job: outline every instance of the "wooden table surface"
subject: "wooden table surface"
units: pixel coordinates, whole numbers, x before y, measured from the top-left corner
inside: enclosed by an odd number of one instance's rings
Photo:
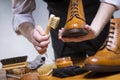
[[[120,72],[106,73],[102,73],[92,72],[88,71],[90,72],[86,72],[79,75],[65,78],[61,78],[55,77],[53,76],[48,79],[51,80],[120,80]],[[9,80],[15,80],[13,79],[6,79]],[[81,65],[80,63],[79,65]],[[32,80],[33,80],[33,79],[32,78]]]
[[[89,72],[85,72],[87,73],[83,73],[83,74],[71,77],[63,78],[53,77],[53,76],[48,79],[51,80],[120,80],[120,73],[101,73]],[[9,79],[11,78],[7,79],[8,80],[17,80],[15,79]],[[32,80],[33,80],[33,79],[32,78]]]
[[[50,80],[59,80],[63,79],[64,80],[120,80],[120,73],[116,72],[117,73],[101,73],[91,72],[87,72],[85,73],[84,73],[80,75],[66,78],[61,78],[53,77],[52,76]]]
[[[88,71],[90,72],[86,72],[79,75],[65,78],[61,78],[55,77],[52,76],[49,80],[120,80],[120,72],[112,72],[114,73],[107,72],[109,73],[105,72],[107,73],[102,73],[92,72]],[[80,62],[75,65],[81,66],[82,65],[84,60]]]

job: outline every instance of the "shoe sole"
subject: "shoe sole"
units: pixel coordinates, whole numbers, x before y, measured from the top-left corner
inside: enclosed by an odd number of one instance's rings
[[[120,66],[110,66],[98,65],[93,65],[87,64],[81,68],[85,69],[83,70],[88,70],[96,72],[116,72],[120,71]],[[113,65],[114,65],[114,64],[113,63]]]
[[[88,31],[86,29],[80,28],[73,28],[75,29],[66,30],[63,32],[62,37],[77,37],[84,36],[88,34]]]

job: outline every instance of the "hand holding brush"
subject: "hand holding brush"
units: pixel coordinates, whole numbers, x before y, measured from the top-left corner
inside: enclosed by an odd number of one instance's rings
[[[34,30],[36,30],[35,33],[35,37],[33,37],[37,40],[39,40],[38,43],[43,46],[35,46],[35,47],[40,54],[35,60],[29,63],[30,68],[35,69],[40,65],[45,63],[43,62],[47,62],[49,60],[49,64],[50,62],[50,60],[48,58],[48,56],[46,52],[47,52],[47,49],[49,37],[48,35],[50,31],[51,28],[55,29],[59,23],[60,19],[59,17],[55,17],[55,15],[51,14],[49,19],[48,22],[47,27],[45,31],[45,33],[41,27],[38,28]],[[39,35],[39,39],[38,37]]]
[[[48,34],[49,34],[51,28],[55,29],[58,25],[60,20],[60,18],[59,17],[55,17],[55,15],[51,14],[49,19],[48,22],[47,27],[45,33]],[[46,56],[45,52],[46,54],[46,49],[40,52],[39,53],[44,56],[45,55]]]

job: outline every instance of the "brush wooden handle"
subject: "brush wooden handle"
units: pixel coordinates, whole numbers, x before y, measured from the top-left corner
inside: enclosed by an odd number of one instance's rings
[[[30,69],[27,67],[22,67],[20,68],[16,68],[8,70],[7,71],[8,74],[21,75],[25,74],[26,73],[30,72]]]
[[[54,15],[50,15],[50,17],[48,21],[47,27],[45,32],[47,33],[45,34],[49,34],[51,27],[51,23],[53,19],[55,16]]]
[[[69,66],[73,66],[73,64],[71,60],[71,57],[62,57],[64,58],[60,58],[56,59],[56,64],[57,68],[61,68]]]
[[[50,26],[52,21],[54,17],[54,15],[50,15],[50,17],[48,21],[47,27],[45,33],[48,34],[49,34],[51,27],[52,26]],[[45,51],[41,51],[40,54],[46,54],[44,53],[48,50],[43,50]]]
[[[17,68],[26,67],[28,66],[28,63],[26,62],[22,62],[20,63],[16,63],[7,65],[3,65],[3,69],[2,67],[3,70],[8,70]]]

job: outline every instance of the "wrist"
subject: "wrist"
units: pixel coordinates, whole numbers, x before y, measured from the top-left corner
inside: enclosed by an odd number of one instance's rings
[[[93,33],[95,37],[99,36],[99,35],[102,31],[104,27],[100,26],[90,25],[92,26],[90,26]]]
[[[22,24],[21,24],[18,29],[20,31],[21,35],[23,35],[25,37],[31,42],[33,38],[32,37],[34,29],[35,28],[33,24],[26,22]]]

